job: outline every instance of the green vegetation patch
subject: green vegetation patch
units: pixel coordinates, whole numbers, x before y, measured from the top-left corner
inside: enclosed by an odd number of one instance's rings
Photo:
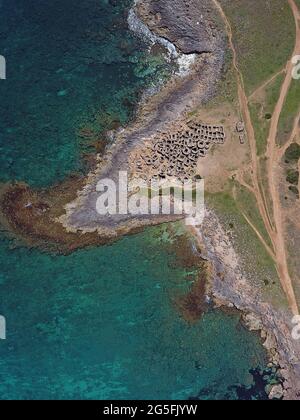
[[[265,92],[265,96],[263,101],[255,101],[249,104],[250,109],[251,117],[254,127],[256,138],[257,150],[259,157],[265,153],[266,149],[268,134],[270,126],[270,121],[280,93],[281,86],[285,77],[281,74],[271,83],[266,87]]]
[[[299,191],[297,187],[293,185],[292,184],[289,188],[289,189],[292,193],[296,195],[297,199],[299,199]]]
[[[242,186],[238,185],[236,189],[237,193],[238,206],[253,224],[258,230],[261,234],[267,244],[272,248],[272,244],[268,234],[265,228],[265,226],[259,212],[257,205],[256,200],[253,194]]]
[[[299,171],[291,169],[290,168],[287,172],[287,176],[286,179],[289,184],[298,185],[299,179]]]
[[[233,197],[229,192],[212,194],[206,193],[206,204],[216,212],[223,226],[230,232],[230,236],[233,236],[236,251],[241,259],[241,268],[245,270],[249,275],[253,286],[259,289],[264,297],[279,307],[286,307],[286,300],[281,288],[277,273],[272,259],[259,239],[242,214],[239,207]]]
[[[232,26],[235,46],[237,51],[240,68],[244,77],[246,90],[248,94],[278,71],[285,65],[292,53],[295,40],[295,27],[293,15],[288,3],[286,0],[239,0],[238,2],[230,0],[220,0],[220,3]]]
[[[300,0],[295,0],[296,5],[300,8]]]
[[[299,145],[296,143],[292,143],[288,148],[285,154],[285,159],[286,163],[294,162],[298,162],[298,161],[300,158],[300,145]]]
[[[278,131],[278,138],[277,140],[279,144],[284,144],[288,139],[291,134],[293,127],[295,119],[300,110],[300,80],[292,80],[292,82],[284,105],[280,117]]]

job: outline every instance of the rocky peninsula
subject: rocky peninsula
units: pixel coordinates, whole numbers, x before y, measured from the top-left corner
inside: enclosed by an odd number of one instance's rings
[[[180,71],[155,93],[145,97],[138,107],[135,120],[127,127],[108,133],[113,141],[104,154],[98,155],[96,165],[85,178],[71,179],[62,186],[57,186],[48,191],[37,192],[22,184],[3,186],[1,193],[1,222],[6,229],[32,244],[43,244],[49,241],[56,247],[68,252],[92,244],[104,244],[127,234],[134,233],[148,226],[182,219],[176,215],[163,216],[159,215],[142,216],[124,215],[101,216],[96,210],[98,180],[108,178],[117,182],[119,171],[125,171],[132,174],[137,154],[142,156],[145,149],[160,136],[182,134],[193,124],[206,124],[193,116],[193,111],[206,104],[213,98],[223,73],[227,46],[226,31],[217,6],[213,0],[138,0],[129,15],[130,26],[139,36],[146,37],[150,43],[161,43],[169,57],[178,61]],[[244,270],[234,242],[228,235],[216,213],[208,209],[203,226],[191,229],[198,241],[202,256],[210,262],[209,282],[207,294],[213,298],[216,305],[234,307],[243,312],[246,325],[251,329],[259,331],[270,355],[270,364],[279,369],[283,382],[268,390],[271,398],[300,399],[300,344],[291,338],[291,313],[287,310],[279,310],[261,298],[248,280],[249,273]],[[192,177],[196,175],[196,164],[193,172],[188,174]],[[218,136],[222,131],[216,122]],[[213,147],[222,147],[221,141]],[[196,158],[204,158],[199,152]]]

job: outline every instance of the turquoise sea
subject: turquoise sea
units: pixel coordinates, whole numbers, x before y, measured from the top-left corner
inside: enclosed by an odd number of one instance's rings
[[[172,231],[166,227],[149,229],[141,234],[125,238],[111,246],[81,250],[68,256],[48,254],[21,246],[6,238],[4,231],[0,235],[0,314],[7,320],[7,339],[0,341],[0,399],[236,399],[265,398],[263,387],[265,383],[260,374],[266,363],[266,355],[257,336],[246,331],[240,323],[239,315],[210,310],[196,323],[189,324],[182,318],[173,299],[187,291],[195,272],[178,264],[171,245],[181,240],[182,234],[174,225]],[[0,80],[0,181],[22,180],[35,187],[46,187],[63,179],[71,173],[86,170],[81,155],[93,149],[88,136],[77,135],[83,129],[100,138],[104,130],[115,124],[126,124],[134,114],[134,108],[142,91],[170,71],[160,55],[149,55],[144,44],[130,33],[125,20],[131,0],[1,0],[0,5],[0,54],[7,59],[7,81]]]

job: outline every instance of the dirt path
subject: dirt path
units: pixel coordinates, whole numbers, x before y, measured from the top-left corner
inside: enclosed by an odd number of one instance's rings
[[[282,146],[280,148],[278,151],[278,155],[279,161],[282,159],[289,146],[294,142],[297,135],[299,134],[300,112],[299,112],[294,121],[293,129],[289,138],[287,142]],[[299,163],[300,165],[300,160]]]
[[[247,222],[252,228],[262,243],[272,259],[273,259],[274,262],[276,262],[276,257],[273,251],[267,243],[259,231],[256,227],[251,221],[246,214],[241,208],[240,211]],[[237,202],[236,195],[236,191],[234,187],[233,191],[233,195]]]
[[[240,106],[247,132],[250,146],[252,165],[252,182],[260,213],[263,219],[266,229],[274,247],[273,238],[273,232],[271,220],[268,213],[267,207],[260,189],[259,181],[259,171],[257,154],[255,134],[248,105],[248,99],[245,92],[243,77],[239,69],[237,54],[233,41],[233,34],[231,25],[219,2],[216,0],[213,1],[220,13],[225,23],[228,34],[229,42],[233,55],[233,65],[237,75],[238,87],[238,94]]]
[[[249,100],[254,99],[257,95],[257,94],[263,90],[270,84],[280,75],[285,72],[285,69],[282,69],[279,71],[270,78],[256,89],[256,90],[252,92],[248,99]]]
[[[299,313],[291,279],[289,273],[285,240],[285,233],[282,209],[278,184],[278,177],[277,170],[280,164],[280,154],[276,142],[277,135],[280,116],[290,87],[292,80],[293,63],[290,59],[286,67],[286,75],[283,83],[278,101],[275,108],[271,122],[267,145],[267,151],[266,155],[268,159],[268,175],[269,189],[273,204],[273,214],[276,231],[275,251],[278,270],[284,289],[289,299],[292,309],[295,314]],[[298,8],[293,0],[288,0],[294,16],[296,29],[296,41],[293,55],[300,55],[300,29],[299,22],[300,16]]]
[[[272,223],[265,197],[262,191],[264,191],[261,179],[257,153],[255,133],[252,122],[250,113],[242,75],[239,69],[237,55],[233,40],[233,34],[231,25],[218,0],[213,0],[223,19],[227,29],[230,47],[233,53],[233,64],[237,75],[238,87],[238,94],[240,106],[249,140],[252,164],[252,175],[253,191],[255,195],[258,207],[266,229],[272,243],[274,251],[277,271],[284,291],[287,297],[290,307],[294,314],[299,314],[298,306],[288,268],[287,258],[282,212],[276,174],[276,170],[279,164],[278,159],[278,151],[276,142],[279,120],[284,103],[292,80],[292,73],[293,65],[290,59],[285,70],[286,74],[271,122],[267,148],[268,165],[268,169],[267,173],[271,199],[273,204],[273,214],[274,224]],[[299,22],[300,14],[294,0],[288,0],[290,6],[294,14],[296,29],[296,42],[293,55],[300,54],[300,33]],[[270,79],[263,85],[269,84]],[[269,253],[271,249],[266,249]]]

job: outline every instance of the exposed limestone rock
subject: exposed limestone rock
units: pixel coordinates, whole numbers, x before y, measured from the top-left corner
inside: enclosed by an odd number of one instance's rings
[[[277,400],[281,400],[284,396],[284,387],[283,389],[282,385],[279,384],[274,386],[269,390],[268,389],[269,398],[272,400],[276,399]]]
[[[243,316],[243,320],[245,324],[250,331],[258,331],[263,329],[263,325],[260,318],[256,316],[252,313],[248,313],[250,314],[246,314]]]
[[[179,0],[135,0],[134,11],[142,22],[148,26],[151,32],[158,36],[167,40],[172,44],[172,39],[180,55],[184,55],[184,59],[191,59],[191,54],[195,56],[186,73],[179,75],[175,75],[153,94],[144,96],[136,111],[136,118],[129,126],[114,133],[114,141],[97,163],[97,167],[89,173],[84,186],[78,191],[76,199],[65,206],[65,213],[57,219],[68,231],[87,233],[98,232],[102,237],[109,238],[125,234],[142,227],[179,219],[180,215],[135,215],[129,214],[103,215],[98,213],[96,206],[99,195],[97,187],[99,181],[105,179],[115,182],[118,195],[119,191],[119,172],[131,173],[130,157],[138,149],[147,149],[149,140],[155,137],[158,133],[169,132],[169,126],[185,120],[187,115],[214,96],[218,86],[225,60],[226,35],[219,14],[211,0],[191,0],[187,1]],[[156,25],[157,12],[161,18],[161,25]]]
[[[217,25],[215,9],[212,2],[208,0],[195,1],[187,0],[145,0],[138,3],[137,8],[138,14],[151,30],[159,36],[168,40],[174,44],[181,52],[186,54],[210,52],[215,51],[219,39],[221,35]]]
[[[282,396],[284,400],[300,400],[300,385],[299,381],[300,373],[300,343],[292,339],[291,330],[291,321],[292,315],[288,310],[276,308],[262,296],[257,288],[251,286],[248,272],[244,271],[241,257],[236,253],[234,239],[229,237],[219,219],[213,211],[206,209],[205,220],[200,229],[194,229],[198,238],[200,247],[205,258],[211,261],[212,270],[211,285],[211,294],[218,305],[224,303],[225,306],[232,306],[241,311],[252,315],[246,315],[245,319],[248,326],[263,331],[265,336],[264,346],[268,352],[270,360],[270,365],[276,367],[283,381],[282,387],[284,391]],[[279,388],[275,388],[271,397],[280,395]]]
[[[133,151],[129,161],[133,176],[135,176],[149,180],[158,178],[175,177],[181,181],[188,180],[194,177],[198,159],[205,156],[213,144],[223,144],[225,140],[224,126],[209,125],[194,121],[189,121],[182,125],[178,130],[162,133],[156,136],[142,147]]]

